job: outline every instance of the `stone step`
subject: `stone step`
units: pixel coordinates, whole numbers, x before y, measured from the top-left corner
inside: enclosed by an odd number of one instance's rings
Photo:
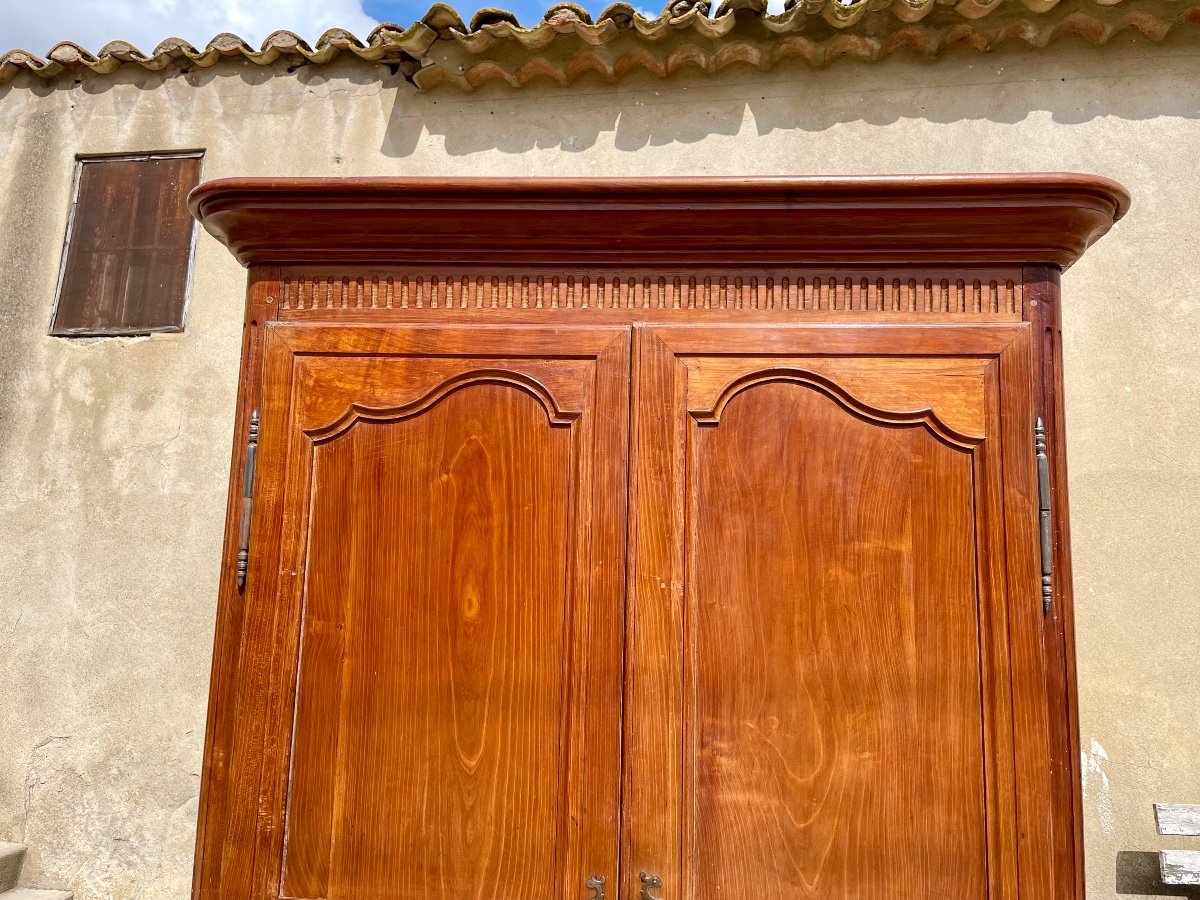
[[[73,893],[69,891],[26,888],[16,888],[0,894],[0,900],[73,900]]]
[[[27,846],[19,843],[12,843],[0,842],[0,895],[15,888],[18,882]]]

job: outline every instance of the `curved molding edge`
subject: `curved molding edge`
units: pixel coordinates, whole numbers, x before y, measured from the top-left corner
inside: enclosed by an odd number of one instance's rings
[[[641,266],[653,271],[700,264],[729,271],[796,266],[941,267],[1051,264],[1066,268],[1118,220],[1130,204],[1127,190],[1111,180],[1077,173],[994,173],[965,175],[906,175],[873,177],[455,178],[406,177],[225,179],[203,183],[189,194],[190,210],[245,265],[463,266],[517,270],[527,266],[560,267],[565,259],[613,274]]]
[[[538,401],[546,413],[550,426],[572,425],[582,412],[564,410],[558,404],[549,390],[534,378],[520,373],[497,370],[476,370],[445,380],[412,402],[396,406],[378,407],[357,403],[350,404],[346,411],[331,423],[315,428],[304,428],[304,433],[316,443],[327,443],[345,434],[359,421],[380,422],[398,422],[420,415],[463,388],[479,384],[501,385],[520,390]]]
[[[722,389],[711,409],[690,412],[698,424],[709,426],[718,425],[726,407],[733,398],[751,388],[768,383],[793,383],[816,389],[836,402],[849,412],[868,420],[894,426],[907,426],[922,425],[938,438],[954,446],[968,450],[973,449],[985,440],[985,436],[968,435],[950,427],[930,406],[914,410],[884,410],[866,403],[829,378],[808,370],[791,367],[781,367],[760,371],[735,379]]]

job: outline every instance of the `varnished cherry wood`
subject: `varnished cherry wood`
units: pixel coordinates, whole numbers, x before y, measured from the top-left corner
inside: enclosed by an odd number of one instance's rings
[[[738,394],[715,427],[694,430],[690,495],[692,595],[687,609],[695,616],[686,640],[691,652],[691,733],[693,880],[690,896],[716,898],[751,884],[757,897],[986,897],[985,749],[981,744],[979,632],[970,456],[927,427],[888,428],[860,418],[812,382],[768,380]],[[780,459],[804,459],[802,467],[780,466]]]
[[[210,181],[191,192],[192,213],[245,264],[414,262],[422,264],[539,263],[668,264],[682,260],[712,264],[787,265],[802,261],[842,264],[890,262],[898,265],[996,262],[1070,264],[1126,211],[1129,196],[1119,184],[1093,175],[1055,174],[776,178],[726,177],[595,179],[311,178],[248,178]]]
[[[248,433],[252,412],[257,407],[262,388],[262,337],[264,325],[275,316],[272,292],[279,279],[279,270],[263,266],[250,274],[243,327],[241,365],[227,498],[227,511],[221,561],[222,571],[218,601],[206,734],[206,741],[198,809],[197,842],[193,878],[193,898],[219,896],[223,849],[233,799],[229,779],[229,764],[238,718],[245,606],[235,578],[239,524]]]
[[[591,874],[615,875],[618,815],[628,334],[624,329],[510,329],[328,328],[276,325],[267,329],[258,490],[245,643],[251,666],[240,671],[226,840],[216,896],[324,898],[542,897],[578,894]]]
[[[196,900],[467,895],[592,898],[591,876],[605,876],[606,900],[784,896],[1082,900],[1081,828],[1058,319],[1058,273],[1126,209],[1121,187],[1082,175],[868,179],[386,180],[236,180],[198,188],[192,208],[251,268],[197,843]],[[1041,616],[1031,421],[1046,418],[1054,484],[1054,609]],[[264,410],[250,580],[241,594],[233,577],[245,433],[252,409]],[[552,752],[543,720],[512,729],[511,709],[553,710],[564,714]],[[479,583],[510,599],[458,632]],[[451,600],[396,610],[386,601],[418,584]],[[556,672],[543,634],[571,629]],[[560,791],[554,816],[536,816],[551,783]],[[572,577],[553,595],[551,559]],[[458,735],[483,736],[478,754],[456,744]],[[412,730],[420,704],[439,711]],[[488,654],[481,634],[508,643]]]
[[[905,267],[869,265],[850,267],[809,264],[798,258],[771,268],[670,262],[656,268],[639,265],[636,258],[609,265],[573,265],[564,274],[561,265],[457,263],[450,272],[428,264],[361,264],[348,275],[345,268],[319,264],[282,266],[279,302],[281,320],[334,316],[379,321],[405,317],[432,318],[455,312],[490,318],[581,314],[596,322],[686,320],[702,315],[705,321],[731,315],[750,317],[787,311],[861,319],[950,318],[956,321],[1021,321],[1023,285],[1019,268],[1010,265]]]
[[[1060,290],[1059,271],[1051,267],[1031,266],[1024,273],[1026,292],[1024,315],[1034,326],[1034,391],[1047,431],[1048,453],[1052,468],[1053,548],[1055,570],[1053,608],[1043,623],[1054,798],[1054,839],[1059,896],[1081,898],[1084,894],[1082,823],[1083,819],[1078,725],[1073,593],[1064,412]]]
[[[627,891],[635,870],[651,867],[688,900],[746,893],[767,897],[1018,897],[1050,895],[1050,852],[1031,845],[1049,837],[1049,769],[1020,772],[1026,756],[1048,753],[1044,726],[1025,711],[1044,708],[1032,515],[1009,508],[1011,498],[1027,498],[1033,481],[1026,436],[1031,420],[1029,326],[972,328],[808,328],[777,325],[769,328],[645,327],[635,336],[634,486],[627,703]],[[660,664],[681,651],[683,670]],[[947,382],[931,392],[931,371]]]

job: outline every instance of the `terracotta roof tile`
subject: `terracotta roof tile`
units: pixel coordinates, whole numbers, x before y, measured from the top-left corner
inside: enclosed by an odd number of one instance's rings
[[[220,33],[201,50],[178,38],[165,39],[149,55],[122,40],[109,43],[94,54],[71,42],[60,42],[42,58],[18,48],[0,56],[0,84],[25,71],[50,79],[66,71],[86,69],[102,75],[127,65],[156,71],[175,65],[210,67],[224,59],[239,58],[264,67],[282,59],[295,63],[321,65],[347,55],[372,63],[400,64],[420,89],[449,83],[468,90],[495,79],[517,87],[541,77],[566,84],[591,71],[612,82],[637,69],[664,77],[686,66],[713,73],[737,62],[766,70],[785,59],[801,59],[818,68],[843,55],[871,61],[902,50],[933,57],[956,45],[984,52],[1009,41],[1042,48],[1069,34],[1098,45],[1129,29],[1158,41],[1182,23],[1200,23],[1200,0],[789,0],[782,14],[768,13],[765,0],[723,0],[711,17],[706,0],[672,0],[656,18],[646,18],[627,3],[615,3],[593,20],[583,7],[566,1],[555,5],[533,27],[523,27],[511,12],[493,8],[479,9],[468,25],[452,7],[436,2],[421,19],[406,28],[393,24],[380,25],[362,41],[346,30],[330,29],[312,46],[290,31],[274,31],[257,50],[234,34]]]

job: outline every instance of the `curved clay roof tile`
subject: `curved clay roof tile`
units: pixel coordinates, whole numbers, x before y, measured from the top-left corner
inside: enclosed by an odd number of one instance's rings
[[[571,28],[577,24],[591,25],[592,21],[585,8],[575,3],[567,2],[561,2],[549,8],[543,16],[542,21],[554,27],[564,26]]]
[[[632,27],[634,18],[637,14],[633,6],[625,2],[618,2],[606,7],[597,19],[597,23],[611,22],[621,29],[627,29]]]
[[[567,1],[552,6],[540,21],[524,28],[510,11],[488,8],[476,12],[469,27],[454,8],[439,2],[410,27],[381,23],[363,41],[345,29],[329,29],[312,46],[291,31],[273,31],[256,50],[235,34],[218,34],[201,51],[179,38],[164,39],[149,55],[125,41],[112,41],[95,54],[68,40],[55,45],[43,58],[18,48],[0,55],[0,84],[26,73],[49,80],[66,70],[84,70],[103,76],[126,64],[161,71],[177,60],[205,68],[234,57],[265,66],[285,57],[296,63],[323,65],[346,53],[366,62],[409,63],[409,76],[420,89],[451,83],[467,90],[496,79],[517,87],[542,77],[565,85],[589,72],[613,82],[638,69],[665,77],[684,67],[714,73],[736,63],[766,70],[785,60],[801,60],[818,67],[844,56],[868,61],[906,50],[933,57],[953,46],[988,51],[1009,41],[1042,48],[1070,34],[1100,46],[1124,31],[1136,31],[1157,42],[1181,25],[1200,24],[1200,0],[786,0],[782,14],[769,13],[765,0],[723,0],[713,13],[707,0],[670,0],[662,13],[650,19],[625,1],[611,5],[593,21],[583,7]]]
[[[486,7],[477,11],[472,18],[469,27],[471,32],[479,31],[486,26],[506,23],[515,27],[521,27],[516,15],[506,10],[490,7]]]

